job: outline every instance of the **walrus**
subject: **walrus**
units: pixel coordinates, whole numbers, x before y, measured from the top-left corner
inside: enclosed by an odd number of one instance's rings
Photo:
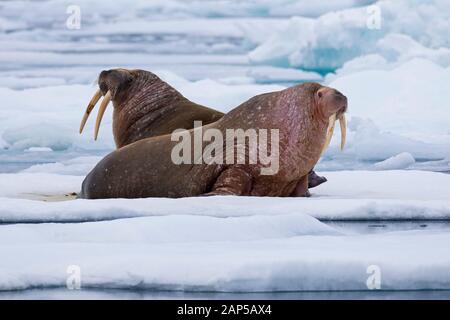
[[[98,78],[99,89],[95,93],[88,105],[81,122],[79,132],[82,133],[90,114],[102,96],[104,96],[99,108],[94,131],[94,138],[97,139],[101,122],[106,109],[111,100],[113,103],[113,134],[116,147],[119,148],[145,138],[168,134],[179,128],[192,129],[195,121],[200,121],[205,125],[216,121],[223,117],[225,113],[194,103],[186,98],[174,88],[151,72],[137,69],[131,70],[120,68],[119,69],[105,70],[101,72]],[[318,176],[312,169],[309,175],[309,188],[313,188],[328,180],[324,177]]]
[[[83,182],[79,197],[88,199],[162,197],[174,198],[207,195],[218,195],[300,197],[309,196],[308,185],[308,175],[330,142],[336,120],[339,119],[341,130],[341,149],[345,143],[346,129],[344,113],[347,109],[347,98],[335,89],[323,86],[317,83],[304,83],[279,91],[255,96],[234,109],[217,121],[207,125],[186,131],[182,135],[194,148],[194,155],[188,154],[192,162],[175,163],[173,156],[175,148],[179,147],[179,142],[170,134],[143,139],[116,150],[101,160],[87,176]],[[265,149],[274,153],[274,145],[278,169],[271,174],[263,173],[266,165],[260,159],[254,163],[239,161],[240,153],[233,154],[234,163],[207,162],[199,158],[195,145],[197,132],[215,132],[226,136],[227,131],[232,129],[242,131],[268,129],[277,131],[279,140],[270,140]],[[233,149],[239,147],[234,138],[230,141],[227,137],[219,149],[213,148],[215,154],[226,154],[231,143]],[[244,142],[245,156],[261,151],[263,145]],[[203,139],[199,144],[203,150],[216,143]]]
[[[104,96],[99,108],[95,126],[94,139],[97,139],[101,122],[105,111],[110,101],[113,101],[113,133],[116,147],[119,148],[145,138],[168,134],[179,128],[193,128],[194,121],[202,121],[205,125],[219,120],[223,116],[221,112],[195,103],[189,100],[171,86],[152,73],[144,70],[113,69],[101,71],[98,80],[99,88],[89,103],[80,125],[80,135],[83,130],[89,115],[101,97]]]

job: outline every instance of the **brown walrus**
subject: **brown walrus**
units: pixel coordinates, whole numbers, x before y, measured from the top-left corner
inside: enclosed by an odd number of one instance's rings
[[[99,109],[95,127],[95,140],[97,138],[101,121],[108,104],[112,100],[114,108],[113,113],[113,133],[116,147],[119,148],[145,138],[168,134],[179,128],[190,129],[194,128],[194,121],[201,121],[205,125],[216,121],[223,117],[224,113],[195,103],[184,97],[181,93],[152,73],[144,70],[111,69],[100,72],[98,80],[99,90],[95,93],[88,106],[81,122],[80,129],[81,133],[92,110],[103,94],[104,98]],[[309,188],[315,187],[326,181],[325,177],[318,176],[312,169],[309,175]]]
[[[169,197],[173,198],[204,195],[294,196],[308,196],[308,174],[319,159],[321,154],[330,141],[336,119],[340,119],[341,131],[341,148],[345,142],[345,122],[344,113],[347,109],[347,98],[337,90],[323,86],[317,83],[304,83],[281,91],[255,96],[234,109],[217,121],[200,128],[204,132],[215,130],[225,136],[227,130],[278,129],[280,141],[270,141],[266,148],[268,151],[278,144],[277,156],[278,168],[272,175],[263,173],[265,165],[260,159],[254,165],[246,161],[243,163],[238,160],[239,153],[234,154],[234,164],[205,163],[202,159],[197,163],[196,149],[194,148],[193,163],[176,164],[172,154],[179,144],[171,135],[158,136],[137,141],[113,152],[100,161],[84,180],[79,197],[89,199],[114,198]],[[188,130],[183,136],[195,144],[196,134],[199,128]],[[245,143],[245,154],[261,150],[261,145],[256,146]],[[234,151],[235,143],[234,137],[231,142],[227,139],[222,145],[223,153],[226,154],[225,148],[231,144]],[[213,143],[199,141],[203,150]]]
[[[97,138],[101,121],[108,104],[112,100],[114,108],[113,113],[113,134],[117,149],[139,140],[155,136],[168,134],[179,128],[193,129],[194,121],[202,121],[205,125],[219,120],[223,113],[197,104],[189,100],[171,86],[152,73],[143,70],[114,69],[100,72],[98,83],[100,89],[95,93],[86,110],[80,126],[81,133],[91,112],[103,94],[104,96],[97,115],[94,137]]]

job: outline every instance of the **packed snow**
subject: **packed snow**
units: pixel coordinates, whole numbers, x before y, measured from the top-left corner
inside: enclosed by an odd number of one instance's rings
[[[415,159],[414,158],[410,153],[404,152],[397,155],[380,162],[374,164],[374,167],[379,170],[386,170],[405,169],[409,167],[415,163]]]
[[[165,243],[158,242],[158,236],[147,236],[148,231],[138,227],[142,219],[136,219],[120,228],[121,232],[113,242],[108,234],[117,229],[104,223],[98,223],[91,230],[95,236],[86,233],[92,225],[86,225],[85,233],[74,230],[65,235],[66,226],[60,224],[52,230],[38,225],[30,231],[21,226],[3,226],[7,234],[18,235],[19,242],[12,245],[7,241],[0,246],[0,255],[9,258],[2,261],[1,290],[13,290],[37,287],[65,287],[72,270],[80,270],[81,288],[114,288],[164,290],[253,292],[262,291],[333,290],[369,290],[372,270],[379,270],[380,288],[386,290],[448,289],[450,285],[448,246],[450,236],[448,232],[402,232],[381,235],[316,235],[286,236],[282,238],[243,240],[245,228],[223,230],[211,236],[201,235],[209,241],[199,241],[198,237],[191,237],[185,242],[185,233]],[[55,236],[41,234],[46,231],[53,232]],[[131,241],[121,241],[122,236]],[[86,240],[79,238],[86,235]],[[203,228],[198,233],[204,233]]]
[[[447,229],[401,231],[367,234],[344,231],[317,220],[438,219],[450,219],[450,201],[448,195],[450,175],[423,171],[356,171],[326,172],[329,181],[314,190],[311,198],[208,197],[204,198],[161,199],[72,200],[57,202],[45,202],[45,196],[52,193],[72,191],[79,187],[84,176],[65,175],[72,164],[75,173],[86,158],[73,163],[60,166],[35,166],[23,173],[0,175],[0,220],[11,224],[0,225],[0,253],[4,258],[1,265],[0,290],[13,290],[40,287],[65,287],[68,277],[67,268],[73,265],[80,266],[82,287],[166,290],[254,292],[265,291],[330,290],[368,290],[367,280],[374,265],[382,272],[381,288],[387,290],[450,289],[448,245],[450,234]],[[38,197],[30,201],[31,195]]]
[[[7,1],[0,4],[0,228],[0,291],[52,287],[65,288],[71,264],[80,267],[82,288],[113,288],[167,290],[244,292],[318,290],[367,290],[372,270],[380,270],[382,290],[450,290],[450,234],[446,225],[450,219],[450,97],[447,92],[450,81],[450,7],[448,1],[378,1],[372,0],[306,1],[302,0],[220,1],[76,1],[81,13],[80,28],[70,26],[71,1]],[[203,197],[179,199],[131,199],[91,200],[73,199],[85,176],[101,158],[114,149],[111,125],[111,107],[104,116],[98,141],[93,141],[93,119],[88,122],[82,136],[77,133],[83,111],[96,88],[96,78],[101,70],[119,67],[138,68],[153,71],[191,100],[227,112],[256,94],[278,90],[306,81],[316,81],[340,90],[349,98],[347,147],[341,153],[337,135],[315,168],[329,180],[311,191],[312,198]],[[374,234],[337,227],[339,221],[383,221],[442,223],[442,228],[415,227],[410,230],[386,230]]]
[[[0,174],[0,222],[16,223],[23,222],[57,222],[101,220],[148,216],[183,215],[197,215],[223,218],[256,215],[265,215],[274,216],[287,213],[305,214],[323,220],[409,220],[413,219],[432,220],[450,219],[450,174],[421,171],[350,171],[324,172],[329,181],[312,190],[312,198],[306,198],[208,197],[174,199],[154,198],[144,199],[74,200],[54,202],[52,197],[60,195],[61,200],[65,200],[64,195],[79,191],[84,178],[83,169],[88,169],[87,160],[96,161],[95,157],[57,166],[38,165],[17,174]]]
[[[315,19],[304,17],[292,17],[286,26],[274,34],[269,34],[266,40],[249,53],[250,59],[257,63],[271,62],[279,65],[300,67],[310,69],[334,70],[350,60],[369,54],[378,54],[391,62],[400,62],[413,57],[426,57],[446,67],[450,62],[449,38],[446,31],[450,24],[450,6],[448,2],[439,0],[422,2],[406,0],[396,1],[379,1],[371,5],[329,12],[322,15]]]

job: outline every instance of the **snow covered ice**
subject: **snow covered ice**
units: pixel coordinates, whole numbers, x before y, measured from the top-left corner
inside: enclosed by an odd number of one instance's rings
[[[448,194],[450,175],[423,171],[351,171],[327,172],[328,182],[314,190],[312,199],[276,198],[218,197],[175,199],[156,199],[76,200],[56,202],[44,202],[45,195],[76,190],[83,179],[82,175],[66,175],[67,172],[81,172],[78,165],[86,159],[60,166],[35,166],[31,172],[0,175],[0,221],[10,223],[0,226],[0,255],[9,258],[2,261],[3,275],[0,279],[0,288],[5,290],[64,285],[66,277],[65,268],[74,263],[82,267],[84,287],[157,289],[172,290],[225,291],[366,290],[366,269],[371,265],[378,265],[383,271],[383,288],[393,290],[420,289],[446,289],[450,286],[448,245],[450,238],[449,228],[398,231],[374,234],[354,233],[325,224],[319,220],[438,220],[450,218],[450,201]],[[48,181],[44,186],[39,187],[39,181]],[[426,186],[425,190],[415,187],[419,184]],[[44,197],[33,199],[31,195]]]
[[[284,0],[272,1],[113,1],[77,1],[82,13],[81,29],[67,29],[67,8],[73,2],[48,0],[36,2],[0,2],[0,235],[0,291],[65,286],[69,264],[82,267],[82,287],[243,292],[315,290],[367,290],[368,266],[377,265],[382,273],[381,288],[388,290],[450,289],[450,122],[450,36],[450,7],[447,1],[357,1],[349,0],[322,2]],[[97,142],[93,141],[93,125],[90,119],[82,136],[78,134],[79,120],[96,87],[95,81],[101,70],[117,67],[152,70],[191,100],[227,112],[255,94],[278,90],[303,81],[318,81],[342,91],[349,100],[347,148],[341,153],[336,136],[315,169],[329,181],[313,190],[309,199],[218,197],[175,199],[134,199],[54,201],[56,196],[79,191],[83,178],[101,158],[115,148],[111,130],[111,108],[105,115]],[[339,227],[339,221],[386,221],[416,224],[411,228],[369,232]],[[381,25],[368,28],[368,18],[379,10]],[[431,227],[433,221],[441,221],[439,227]]]

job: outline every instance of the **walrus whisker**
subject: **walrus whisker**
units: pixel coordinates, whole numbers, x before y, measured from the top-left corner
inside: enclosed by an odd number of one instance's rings
[[[99,129],[103,116],[108,105],[111,99],[111,93],[109,90],[105,95],[102,101],[98,111],[95,127],[94,139],[97,140]]]
[[[341,133],[341,150],[343,150],[346,142],[346,122],[345,115],[343,114],[339,117],[339,121]]]
[[[82,119],[80,126],[79,133],[81,134],[87,121],[90,114],[99,100],[102,95],[100,90],[97,90],[94,94],[89,103]]]

